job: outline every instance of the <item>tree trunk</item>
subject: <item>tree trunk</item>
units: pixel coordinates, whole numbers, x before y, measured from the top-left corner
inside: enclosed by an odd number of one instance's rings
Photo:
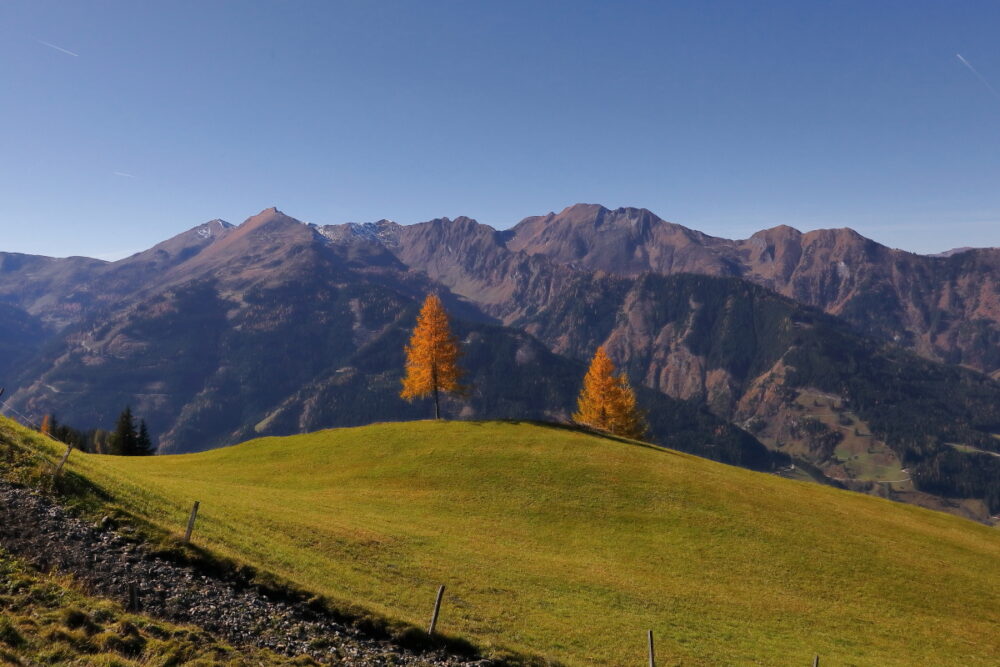
[[[432,366],[431,377],[432,381],[435,410],[435,419],[440,421],[439,392],[439,386],[438,381],[437,370],[436,366]]]

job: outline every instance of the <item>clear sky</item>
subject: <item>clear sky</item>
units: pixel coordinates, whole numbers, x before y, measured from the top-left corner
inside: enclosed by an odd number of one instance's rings
[[[1000,3],[922,0],[669,2],[442,1],[96,2],[2,0],[0,18],[0,251],[122,257],[216,216],[236,223],[272,204],[299,219],[320,223],[390,219],[405,223],[464,214],[499,228],[578,202],[646,207],[669,220],[719,236],[744,237],[761,228],[787,223],[800,229],[849,226],[885,244],[925,253],[960,246],[1000,245]]]

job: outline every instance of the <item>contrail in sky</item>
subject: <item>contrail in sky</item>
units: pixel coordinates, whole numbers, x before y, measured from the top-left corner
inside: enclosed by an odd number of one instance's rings
[[[46,42],[42,40],[36,40],[41,44],[64,53],[70,55],[74,57],[79,57],[79,54],[73,52],[53,44]]]
[[[113,174],[119,176],[129,178],[135,178],[135,176],[131,174],[123,172],[115,171],[114,170]]]
[[[957,53],[956,54],[957,59],[977,77],[989,90],[994,96],[1000,99],[1000,95],[997,91],[961,54]]]

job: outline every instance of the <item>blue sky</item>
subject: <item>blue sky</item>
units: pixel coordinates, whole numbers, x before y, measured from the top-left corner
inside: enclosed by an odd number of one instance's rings
[[[849,226],[885,244],[921,252],[1000,243],[1000,5],[993,1],[587,2],[58,2],[6,0],[0,6],[0,250],[58,255],[124,256],[216,216],[237,223],[271,204],[302,220],[324,223],[390,218],[405,223],[465,214],[499,228],[577,202],[647,207],[666,219],[719,236],[744,237],[761,228],[787,223],[800,229]]]

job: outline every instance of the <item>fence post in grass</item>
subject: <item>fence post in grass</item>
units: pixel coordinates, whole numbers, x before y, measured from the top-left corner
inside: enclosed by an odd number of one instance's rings
[[[436,600],[432,617],[428,631],[428,636],[433,636],[438,618],[443,595],[445,590],[445,586],[441,585],[438,590]]]
[[[70,455],[73,448],[72,444],[69,444],[66,451],[57,465],[53,474],[53,477],[56,478],[60,475],[62,470]]]
[[[820,660],[818,655],[819,654],[815,655],[814,654],[813,667],[819,667],[820,663]]]
[[[127,611],[134,613],[140,612],[139,611],[138,590],[135,581],[130,581],[127,585],[127,594],[128,596]]]
[[[195,501],[192,508],[187,525],[186,531],[184,537],[184,543],[189,545],[199,507],[199,501]]]
[[[655,667],[655,656],[654,647],[653,632],[650,628],[647,633],[648,641],[648,649],[649,667]]]

